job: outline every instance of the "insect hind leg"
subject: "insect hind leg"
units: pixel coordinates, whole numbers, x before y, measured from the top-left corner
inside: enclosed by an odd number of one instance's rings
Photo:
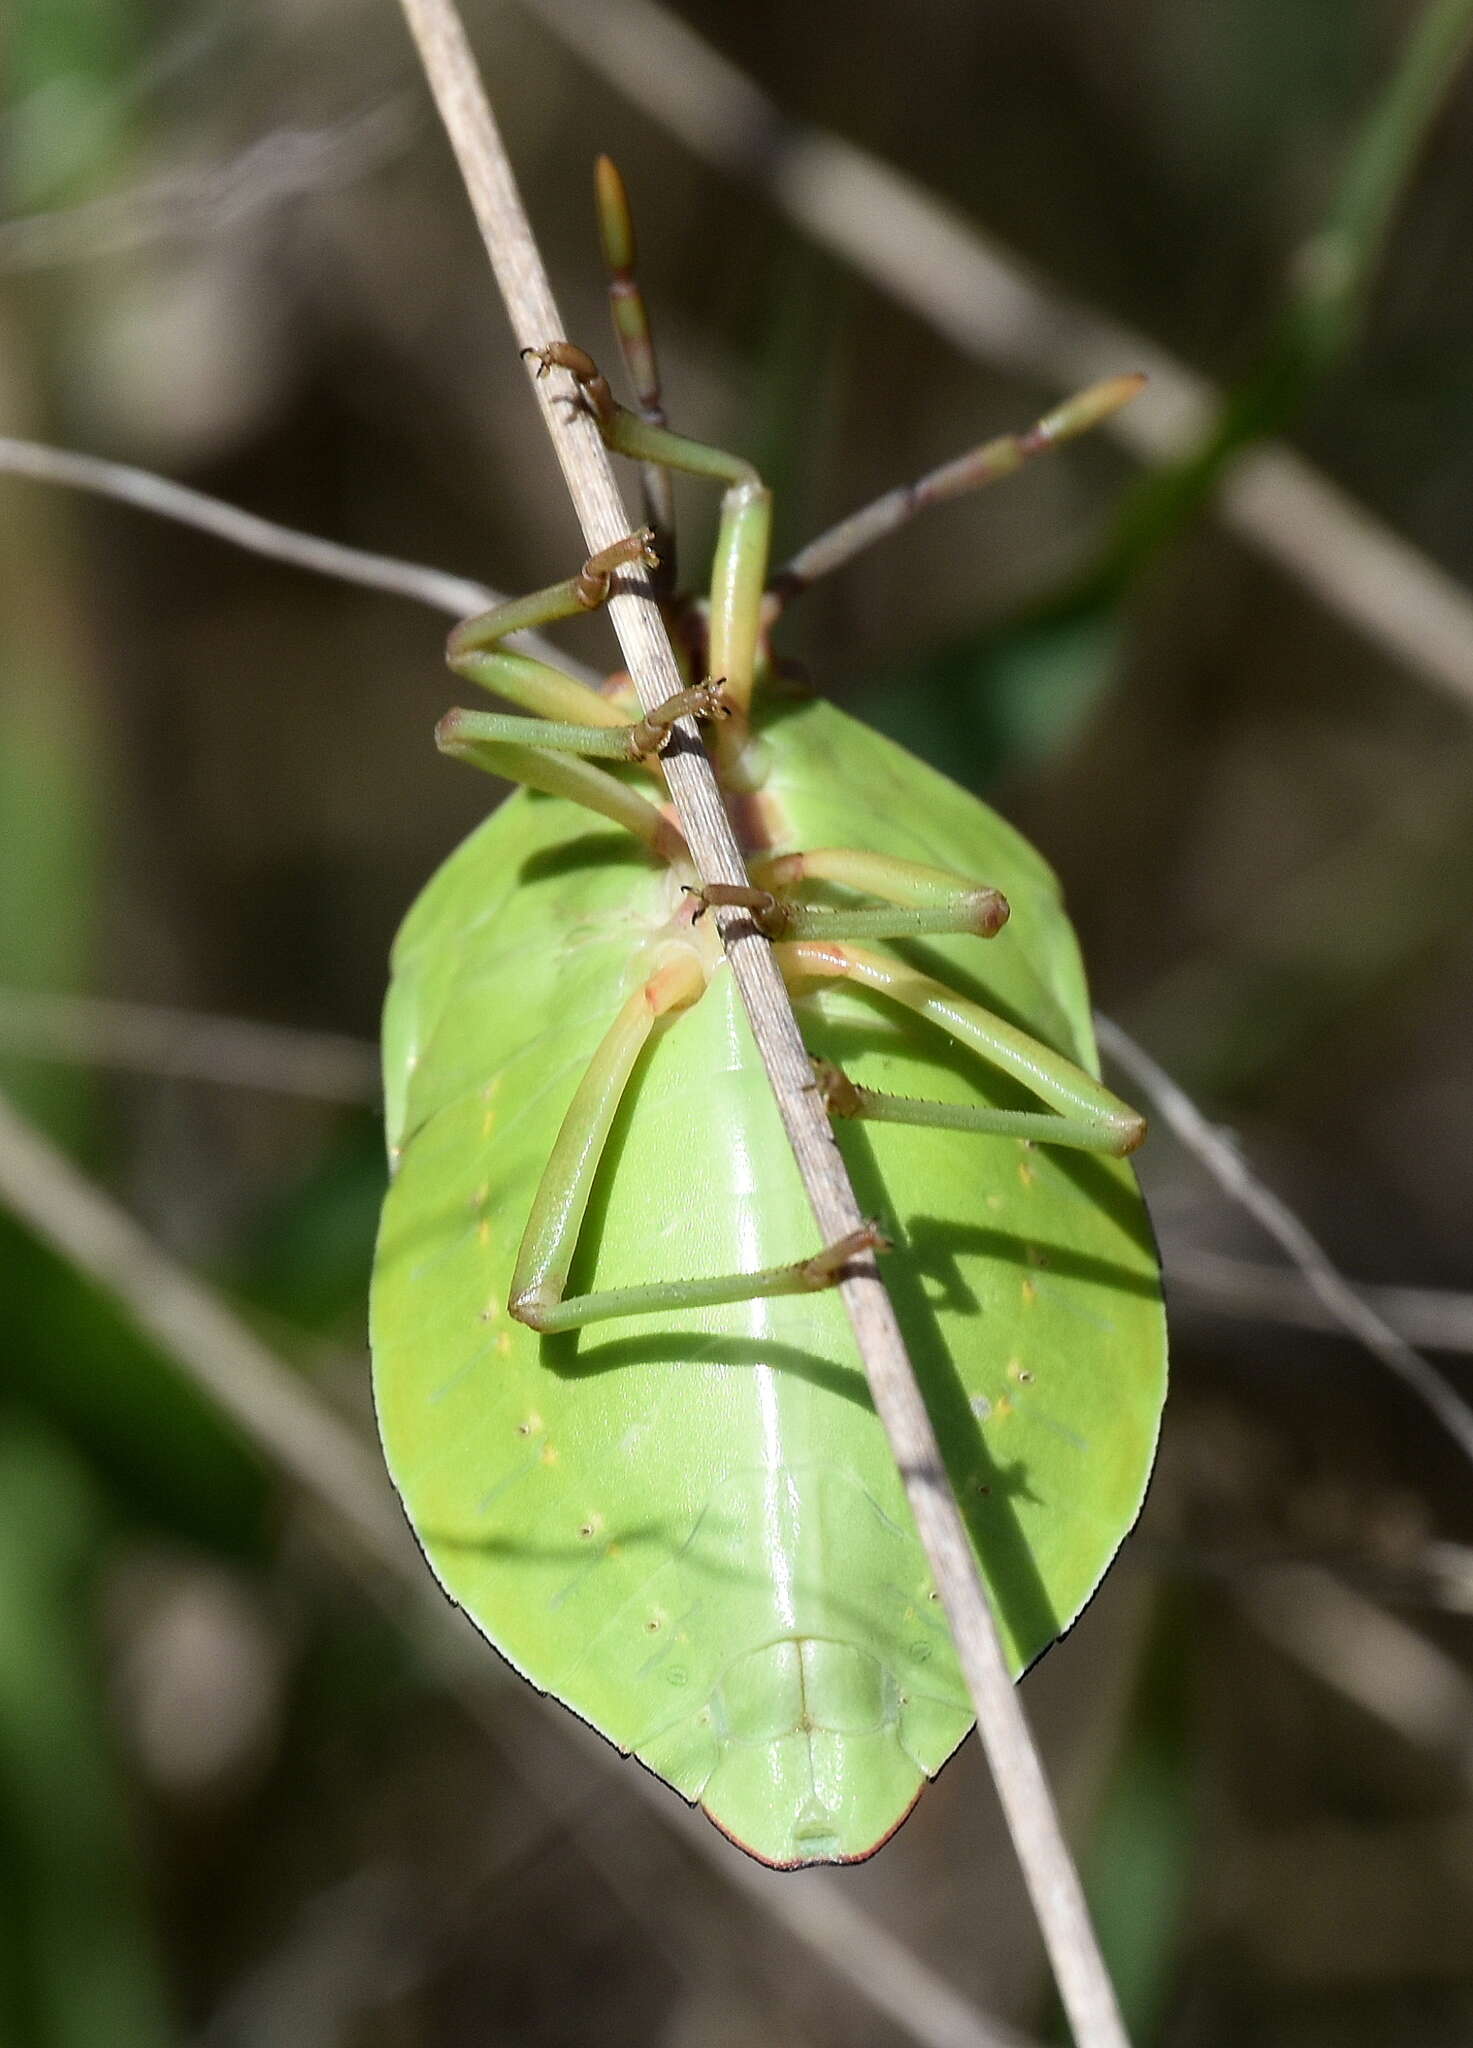
[[[789,986],[838,979],[869,990],[926,1019],[1047,1105],[1044,1111],[994,1109],[986,1106],[956,1106],[881,1095],[854,1086],[837,1068],[819,1066],[817,1082],[832,1114],[1030,1139],[1120,1157],[1135,1151],[1147,1135],[1145,1119],[1074,1062],[991,1011],[899,961],[852,946],[801,941],[779,944],[775,952]]]
[[[853,848],[822,848],[759,860],[751,869],[753,886],[739,890],[708,888],[699,892],[707,904],[740,902],[770,938],[801,940],[898,938],[963,933],[989,939],[1002,929],[1011,914],[1006,897],[996,889],[945,870]],[[807,880],[837,884],[868,900],[833,907],[805,904],[795,894]]]
[[[539,1184],[514,1270],[509,1306],[512,1317],[547,1335],[618,1318],[821,1290],[837,1284],[850,1261],[888,1245],[878,1225],[868,1224],[805,1259],[757,1271],[655,1283],[567,1296],[566,1288],[593,1186],[617,1111],[641,1055],[658,1021],[697,1000],[707,984],[696,956],[682,951],[668,959],[627,1000],[596,1050],[568,1108]]]

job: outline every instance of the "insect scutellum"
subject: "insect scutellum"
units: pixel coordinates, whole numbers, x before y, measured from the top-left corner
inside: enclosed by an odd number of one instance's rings
[[[996,1013],[867,942],[961,933],[989,939],[1008,921],[1008,901],[985,881],[857,847],[790,848],[765,793],[760,688],[773,669],[772,630],[788,601],[929,506],[1011,474],[1035,455],[1087,429],[1136,395],[1144,379],[1127,375],[1090,387],[1021,433],[999,437],[850,516],[773,572],[769,567],[771,495],[747,460],[684,437],[666,427],[647,312],[636,279],[633,229],[623,181],[608,158],[598,164],[597,203],[616,332],[638,401],[638,412],[622,407],[589,354],[563,339],[529,352],[538,375],[565,370],[610,450],[640,463],[647,524],[588,560],[573,578],[465,621],[449,637],[451,670],[515,705],[521,715],[451,710],[436,729],[440,749],[495,774],[583,806],[633,834],[671,874],[670,917],[637,959],[633,987],[598,1045],[568,1108],[532,1206],[512,1280],[510,1314],[540,1332],[560,1331],[619,1317],[813,1291],[834,1284],[848,1259],[887,1245],[879,1224],[785,1266],[566,1296],[567,1281],[602,1154],[622,1098],[649,1039],[701,999],[723,959],[708,907],[741,907],[773,944],[785,978],[795,991],[834,981],[868,991],[931,1023],[1039,1099],[1040,1110],[940,1104],[857,1088],[832,1061],[815,1063],[815,1082],[831,1115],[951,1129],[1122,1156],[1142,1142],[1145,1121],[1080,1066]],[[681,692],[643,716],[617,689],[606,694],[504,644],[509,635],[602,606],[622,569],[647,570],[689,674]],[[665,796],[660,758],[680,717],[709,723],[715,767],[748,861],[751,887],[702,887]],[[708,603],[703,607],[673,592],[672,469],[718,481],[725,487]],[[840,908],[803,900],[811,883],[845,892]]]

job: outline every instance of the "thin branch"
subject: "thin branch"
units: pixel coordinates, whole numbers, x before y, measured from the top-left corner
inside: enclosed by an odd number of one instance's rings
[[[350,583],[404,596],[459,619],[500,601],[500,594],[480,584],[439,570],[352,548],[289,528],[140,468],[35,442],[0,436],[0,470],[54,484],[84,489],[130,503],[146,511],[189,525],[251,552]]]
[[[375,1045],[340,1034],[266,1024],[252,1020],[118,1000],[43,993],[0,987],[0,1054],[50,1061],[78,1062],[177,1079],[187,1079],[337,1103],[377,1105],[380,1098],[379,1063]]]
[[[1343,1326],[1297,1268],[1235,1257],[1195,1246],[1168,1246],[1165,1262],[1173,1296],[1208,1312],[1296,1328],[1342,1332]],[[1454,1289],[1348,1282],[1355,1294],[1407,1342],[1437,1350],[1473,1354],[1473,1293]]]
[[[1334,1322],[1364,1346],[1425,1405],[1473,1463],[1473,1411],[1446,1379],[1411,1347],[1342,1276],[1320,1244],[1288,1206],[1254,1174],[1229,1136],[1215,1128],[1162,1068],[1115,1023],[1097,1015],[1096,1028],[1101,1049],[1123,1069],[1179,1139],[1235,1203],[1249,1213],[1283,1249]]]
[[[416,1597],[409,1614],[396,1604],[394,1617],[430,1648],[432,1663],[483,1722],[485,1688],[500,1684],[506,1666],[467,1651],[468,1631],[431,1585],[387,1483],[381,1460],[352,1426],[326,1406],[303,1379],[264,1345],[213,1292],[170,1257],[143,1229],[0,1097],[0,1203],[88,1279],[115,1297],[133,1319],[302,1494],[325,1510],[354,1564],[370,1564],[375,1588],[387,1577]],[[588,1752],[615,1765],[620,1785],[700,1855],[925,2048],[1028,2048],[1017,2035],[986,2017],[831,1885],[773,1886],[706,1825],[686,1826],[691,1817],[646,1773],[621,1770],[605,1745],[590,1738]],[[517,1682],[514,1694],[567,1738],[580,1739],[544,1697]],[[539,1767],[528,1775],[545,1783],[547,1771]]]
[[[1175,463],[1205,440],[1221,413],[1222,393],[1151,340],[1064,293],[943,200],[877,157],[815,126],[792,120],[744,73],[655,0],[520,0],[524,10],[702,160],[760,191],[779,212],[943,337],[959,354],[1068,391],[1129,367],[1149,375],[1150,398],[1113,416],[1105,428],[1151,466]],[[1424,682],[1473,708],[1473,595],[1282,443],[1266,441],[1238,457],[1213,501],[1223,522]]]
[[[0,1097],[0,1202],[80,1271],[120,1300],[141,1329],[180,1363],[249,1439],[301,1488],[327,1505],[373,1557],[413,1557],[380,1463],[352,1430],[319,1402],[299,1375],[283,1364],[199,1281],[168,1257],[144,1231]]]
[[[1441,1756],[1457,1773],[1465,1789],[1473,1794],[1473,1686],[1457,1662],[1420,1632],[1319,1565],[1291,1564],[1257,1570],[1233,1583],[1232,1596],[1242,1616],[1280,1650],[1325,1684],[1389,1727],[1407,1743]]]
[[[165,239],[202,239],[234,230],[293,199],[346,187],[404,150],[413,131],[407,104],[397,97],[359,111],[321,129],[282,128],[260,136],[228,161],[173,171],[142,184],[75,205],[0,221],[0,271],[28,271],[125,253]]]
[[[13,437],[0,436],[0,472],[100,494],[205,532],[248,551],[317,574],[410,599],[459,620],[501,602],[503,596],[491,587],[433,568],[335,543],[279,524],[140,468]],[[513,635],[508,643],[577,675],[580,667],[538,634]]]
[[[878,1414],[884,1425],[948,1619],[994,1777],[1075,2038],[1082,2048],[1123,2048],[1126,2036],[1046,1778],[1007,1665],[984,1585],[896,1319],[871,1254],[853,1263],[841,1290]],[[401,0],[436,102],[446,126],[521,349],[535,350],[566,334],[453,0]],[[837,1242],[861,1227],[862,1216],[818,1094],[785,987],[768,943],[740,912],[717,912],[730,963],[824,1244]],[[531,379],[591,553],[612,544],[630,529],[596,425],[566,376]],[[682,721],[685,747],[665,757],[671,794],[702,881],[742,886],[746,873],[694,722]],[[677,692],[681,679],[648,583],[618,595],[609,606],[629,671],[647,711]]]

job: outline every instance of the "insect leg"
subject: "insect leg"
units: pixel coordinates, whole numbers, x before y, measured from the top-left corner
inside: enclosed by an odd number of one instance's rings
[[[1138,395],[1147,380],[1139,374],[1108,379],[1073,396],[1024,431],[995,438],[907,485],[891,491],[832,527],[774,572],[768,589],[775,611],[819,579],[848,564],[863,551],[898,530],[928,506],[954,498],[1011,475],[1041,453],[1089,429]]]
[[[827,1060],[814,1059],[815,1081],[830,1116],[1010,1137],[1044,1143],[1072,1145],[1080,1149],[1101,1149],[1092,1126],[1048,1112],[1034,1113],[887,1095],[856,1084],[840,1068]]]
[[[625,1088],[658,1019],[693,1002],[704,991],[705,975],[693,955],[680,954],[667,961],[628,999],[596,1051],[568,1109],[537,1191],[514,1271],[509,1307],[512,1316],[542,1333],[558,1332],[620,1317],[819,1290],[837,1283],[848,1260],[887,1244],[877,1226],[867,1226],[806,1260],[748,1273],[655,1283],[565,1298],[565,1288],[598,1167]]]
[[[1146,1121],[1083,1069],[987,1009],[899,962],[852,947],[804,941],[781,944],[774,950],[789,984],[840,977],[880,994],[923,1017],[1027,1088],[1057,1114],[986,1110],[957,1122],[933,1104],[878,1097],[888,1107],[878,1112],[863,1100],[870,1091],[853,1090],[860,1104],[838,1108],[838,1114],[881,1115],[887,1119],[993,1132],[1121,1156],[1134,1151],[1145,1138]]]
[[[573,376],[583,401],[593,416],[608,449],[634,459],[725,483],[726,488],[714,561],[709,626],[710,667],[725,678],[725,688],[736,709],[745,712],[750,702],[766,622],[764,599],[771,521],[771,495],[750,462],[641,418],[618,404],[592,358],[571,342],[559,341],[532,352],[544,371],[560,367]]]
[[[436,727],[436,741],[441,751],[493,774],[577,803],[629,830],[655,854],[679,866],[691,866],[689,851],[678,827],[640,793],[615,776],[573,755],[478,733],[478,725],[540,729],[537,721],[499,720],[463,710],[451,710]]]
[[[662,751],[677,718],[725,718],[734,707],[718,681],[705,682],[679,692],[632,723],[602,694],[550,665],[499,645],[508,634],[596,608],[608,599],[614,570],[627,562],[657,563],[647,527],[589,558],[577,576],[522,599],[506,602],[460,624],[450,633],[446,660],[453,671],[534,714],[532,719],[456,712],[456,736],[628,760],[644,760]]]
[[[595,166],[596,206],[615,333],[636,398],[639,415],[648,424],[663,427],[666,423],[661,400],[661,385],[647,308],[636,275],[636,243],[631,209],[623,178],[609,156],[601,155]],[[670,474],[661,466],[648,462],[642,466],[641,485],[646,519],[653,531],[655,550],[660,558],[656,584],[662,595],[669,595],[675,584],[674,502]]]
[[[883,938],[951,933],[993,937],[1009,919],[1009,904],[999,891],[944,870],[858,849],[824,848],[761,860],[751,867],[752,881],[768,893],[774,908],[768,920],[771,935],[799,939]],[[836,908],[809,906],[793,900],[793,892],[806,880],[832,882],[880,901]]]
[[[457,709],[441,725],[462,749],[468,743],[509,743],[561,753],[587,755],[626,762],[649,760],[662,752],[677,719],[687,716],[713,720],[730,714],[719,682],[707,682],[678,692],[634,722],[620,718],[610,724],[576,725],[541,719]]]
[[[499,645],[510,634],[528,627],[544,625],[600,607],[608,598],[614,571],[630,562],[654,563],[650,532],[644,528],[589,558],[577,575],[547,589],[496,606],[455,626],[449,637],[445,656],[452,671],[540,718],[581,727],[613,727],[625,723],[623,714],[597,691],[545,663]]]

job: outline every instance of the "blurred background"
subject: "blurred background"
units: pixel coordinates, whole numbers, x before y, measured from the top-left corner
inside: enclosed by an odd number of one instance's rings
[[[1158,0],[680,5],[474,4],[468,17],[572,334],[611,355],[590,199],[593,153],[613,152],[631,185],[673,422],[752,454],[778,487],[780,552],[882,489],[1038,412],[1088,375],[1155,368],[1131,423],[917,524],[794,610],[786,644],[817,684],[997,802],[1060,868],[1101,1004],[1202,1104],[1395,1324],[1473,1394],[1473,772],[1473,291],[1473,8],[1443,0]],[[859,1871],[768,1876],[534,1695],[359,1549],[108,1296],[8,1217],[0,1245],[0,2038],[21,2048],[460,2048],[460,2043],[875,2044],[1059,2038],[1038,1950],[974,1741],[879,1858]],[[364,1293],[383,1170],[370,1051],[393,932],[419,886],[497,793],[434,753],[430,727],[454,699],[432,608],[267,561],[133,508],[0,474],[0,1081],[13,1104],[252,1325],[310,1401],[367,1436]],[[1378,1361],[1334,1329],[1278,1251],[1162,1124],[1142,1160],[1174,1310],[1174,1389],[1148,1509],[1103,1592],[1025,1686],[1140,2044],[1473,2044],[1473,1518],[1466,1454]],[[297,527],[520,592],[572,572],[582,551],[457,182],[390,0],[23,0],[10,14],[0,145],[0,432],[135,463]],[[715,525],[710,493],[678,487],[682,560],[699,566]],[[585,661],[612,659],[606,624],[565,636]],[[197,1017],[314,1034],[257,1037]]]

